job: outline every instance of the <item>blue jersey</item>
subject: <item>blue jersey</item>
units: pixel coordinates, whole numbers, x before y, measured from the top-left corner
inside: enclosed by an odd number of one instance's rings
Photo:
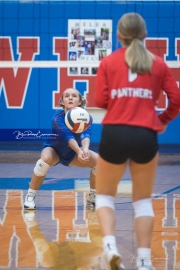
[[[65,123],[65,113],[64,109],[61,109],[57,110],[52,119],[52,134],[58,135],[56,137],[52,139],[50,138],[43,144],[43,148],[47,147],[51,147],[56,150],[57,153],[60,159],[60,163],[64,165],[68,166],[69,164],[73,159],[76,153],[72,148],[70,148],[68,143],[70,139],[72,139],[76,140],[79,146],[81,146],[81,142],[84,138],[88,138],[90,139],[91,134],[92,116],[91,119],[91,124],[84,132],[80,133],[72,133],[67,127]]]

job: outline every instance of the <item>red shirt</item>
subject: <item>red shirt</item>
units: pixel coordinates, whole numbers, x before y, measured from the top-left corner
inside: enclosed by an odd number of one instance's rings
[[[179,114],[180,104],[180,92],[178,88],[174,77],[162,58],[155,56],[155,61],[153,62],[151,74],[147,73],[143,74],[132,74],[125,61],[125,48],[121,48],[104,58],[99,66],[96,80],[95,95],[95,102],[98,107],[107,109],[107,112],[101,124],[121,124],[145,127],[157,131],[162,131],[161,123],[165,125]],[[169,102],[167,109],[158,115],[156,109],[160,93],[163,89],[166,92]]]

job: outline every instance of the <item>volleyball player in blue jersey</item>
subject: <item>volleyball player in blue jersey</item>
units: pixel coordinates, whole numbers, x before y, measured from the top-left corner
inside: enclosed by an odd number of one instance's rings
[[[75,107],[82,107],[86,104],[86,100],[82,96],[76,89],[72,88],[68,88],[63,92],[62,99],[60,103],[61,108],[57,110],[52,120],[52,133],[56,139],[49,139],[43,144],[43,148],[40,159],[36,162],[30,184],[30,187],[26,196],[24,204],[24,209],[36,209],[35,200],[37,191],[40,187],[43,182],[49,168],[59,163],[66,166],[73,166],[85,168],[92,168],[90,175],[90,189],[89,196],[87,202],[87,208],[93,208],[95,205],[95,179],[96,169],[97,153],[89,150],[91,131],[91,124],[84,132],[76,134],[71,132],[66,126],[64,118],[67,111]]]

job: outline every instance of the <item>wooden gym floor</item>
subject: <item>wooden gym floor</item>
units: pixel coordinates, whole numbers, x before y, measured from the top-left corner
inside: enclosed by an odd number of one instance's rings
[[[50,169],[48,173],[45,181],[38,193],[36,200],[37,210],[34,212],[24,213],[23,208],[23,203],[29,184],[32,172],[36,161],[39,157],[39,152],[7,152],[0,151],[0,268],[13,270],[18,269],[24,270],[45,269],[70,270],[106,270],[107,268],[103,256],[101,238],[98,222],[94,211],[87,211],[85,207],[89,184],[88,180],[90,169],[68,168],[62,165],[58,165]],[[154,266],[157,270],[175,270],[180,269],[180,155],[160,155],[156,178],[156,182],[153,193],[153,201],[155,216],[155,222],[152,245],[152,258]],[[118,194],[116,198],[115,205],[117,217],[116,235],[119,250],[123,257],[123,261],[127,270],[136,269],[135,265],[136,253],[136,239],[133,224],[133,211],[131,201],[131,193],[132,185],[130,176],[128,168],[118,188]]]

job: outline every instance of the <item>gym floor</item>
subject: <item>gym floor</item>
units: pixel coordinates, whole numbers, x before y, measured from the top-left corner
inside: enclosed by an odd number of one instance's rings
[[[23,208],[23,203],[29,184],[34,166],[41,153],[37,151],[33,152],[23,151],[0,151],[0,220],[1,224],[0,229],[0,269],[19,269],[23,270],[46,269],[69,270],[106,270],[107,268],[103,255],[100,231],[95,211],[90,210],[86,211],[86,200],[88,193],[89,184],[88,180],[90,169],[71,168],[60,165],[55,166],[49,170],[45,180],[38,193],[36,199],[37,208],[36,212],[31,211],[24,213]],[[154,190],[152,195],[155,215],[155,223],[152,244],[152,258],[154,267],[158,270],[175,270],[180,269],[180,185],[180,155],[161,154],[159,160]],[[137,243],[134,230],[133,217],[133,211],[131,201],[131,195],[132,185],[129,170],[127,169],[119,185],[115,205],[117,220],[116,232],[118,247],[123,258],[123,262],[127,270],[136,269],[135,264]]]

